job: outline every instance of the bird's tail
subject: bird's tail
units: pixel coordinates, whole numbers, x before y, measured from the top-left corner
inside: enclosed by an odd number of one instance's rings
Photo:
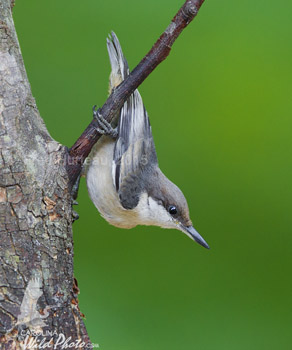
[[[129,75],[129,69],[127,61],[124,56],[118,39],[115,33],[111,31],[111,35],[107,39],[107,47],[111,66],[112,70],[110,75],[109,90],[110,93],[116,87]]]

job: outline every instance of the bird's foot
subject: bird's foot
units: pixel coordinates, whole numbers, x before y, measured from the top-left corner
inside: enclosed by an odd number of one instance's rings
[[[72,222],[73,222],[79,219],[79,214],[74,210],[72,210]]]
[[[98,108],[97,110],[95,105],[93,108],[93,117],[97,120],[98,126],[96,129],[100,134],[112,137],[113,138],[117,138],[118,134],[117,128],[113,128],[109,122],[100,114],[99,110]]]

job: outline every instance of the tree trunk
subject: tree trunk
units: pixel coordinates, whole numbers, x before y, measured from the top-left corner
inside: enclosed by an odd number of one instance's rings
[[[44,337],[54,344],[61,333],[66,338],[71,337],[70,343],[80,340],[86,344],[90,343],[78,306],[77,295],[78,288],[74,285],[73,268],[72,209],[68,177],[65,165],[67,149],[51,138],[41,118],[30,89],[17,38],[12,17],[12,4],[10,0],[0,0],[0,260],[0,341],[3,349],[22,349],[24,342],[37,337],[32,333],[42,330],[44,334],[38,337],[39,342]],[[37,295],[30,294],[27,288],[30,282]],[[25,312],[26,304],[30,304],[29,310]],[[28,299],[24,299],[25,293]]]

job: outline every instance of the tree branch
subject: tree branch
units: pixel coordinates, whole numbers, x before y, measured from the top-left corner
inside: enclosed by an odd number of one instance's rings
[[[183,30],[194,18],[197,14],[204,0],[187,0],[177,13],[169,25],[148,53],[125,80],[113,91],[101,109],[100,112],[107,121],[111,122],[116,114],[127,99],[133,92],[148,76],[168,55],[174,42]],[[69,158],[67,164],[67,169],[72,187],[81,172],[83,162],[89,154],[92,148],[101,136],[96,130],[97,124],[94,118],[69,151]]]

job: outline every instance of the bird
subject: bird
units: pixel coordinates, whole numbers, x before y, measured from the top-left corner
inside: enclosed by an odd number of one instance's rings
[[[102,136],[93,148],[91,152],[86,178],[87,186],[89,195],[102,217],[112,225],[121,228],[132,228],[138,225],[150,225],[179,230],[204,247],[209,249],[209,245],[195,229],[190,218],[188,204],[181,190],[165,176],[159,167],[153,136],[148,115],[138,90],[136,89],[125,102],[116,118],[116,129],[102,117],[99,109],[93,108],[93,113],[98,125],[97,130]],[[109,92],[116,88],[130,73],[129,67],[116,34],[112,31],[107,40],[107,46],[111,67],[109,87]]]

